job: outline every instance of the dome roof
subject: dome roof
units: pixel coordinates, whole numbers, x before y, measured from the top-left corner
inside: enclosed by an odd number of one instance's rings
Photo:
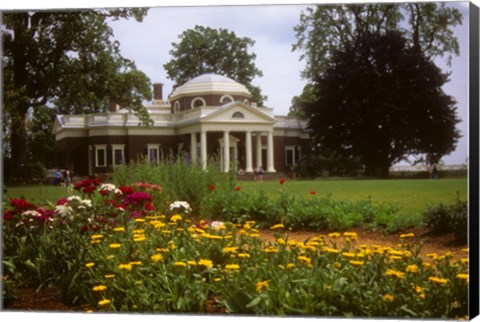
[[[192,79],[184,84],[176,88],[169,99],[175,99],[183,96],[187,96],[203,94],[223,93],[228,94],[236,94],[245,95],[251,98],[251,94],[245,86],[229,78],[218,74],[208,73],[210,74],[204,74]]]

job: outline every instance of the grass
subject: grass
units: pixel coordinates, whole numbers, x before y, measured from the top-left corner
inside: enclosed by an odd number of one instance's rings
[[[260,183],[253,181],[240,181],[239,185],[244,192],[254,193],[260,189],[270,196],[274,196],[282,188],[288,193],[311,198],[310,191],[315,191],[317,196],[325,196],[330,195],[334,199],[346,199],[352,201],[364,200],[370,198],[374,202],[395,202],[402,207],[399,213],[407,215],[417,214],[424,211],[427,206],[440,203],[453,204],[456,199],[457,191],[461,200],[467,200],[467,178],[454,178],[437,180],[424,179],[380,180],[349,180],[345,179],[329,180],[292,181],[287,179],[282,186],[278,181],[267,181]],[[24,197],[28,201],[41,204],[47,201],[53,202],[68,195],[67,187],[40,186],[28,186],[8,187],[3,199]]]
[[[255,182],[243,181],[239,183],[242,191],[251,192],[261,189],[268,195],[274,195],[278,193],[279,189],[283,189],[288,193],[306,197],[311,197],[310,192],[315,191],[317,196],[326,196],[330,195],[334,199],[346,199],[352,201],[365,200],[369,198],[374,202],[395,202],[401,207],[400,214],[410,215],[422,212],[427,206],[440,203],[449,204],[453,204],[456,200],[457,191],[461,200],[466,200],[468,187],[467,178],[454,178],[441,180],[419,179],[385,180],[347,180],[343,179],[333,180],[318,180],[292,181],[287,179],[283,185],[280,185],[278,181],[264,181],[263,183]]]

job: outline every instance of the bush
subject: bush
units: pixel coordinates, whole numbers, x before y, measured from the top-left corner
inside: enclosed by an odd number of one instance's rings
[[[446,205],[442,203],[427,208],[423,215],[425,223],[430,230],[432,234],[437,235],[452,233],[454,233],[458,242],[466,242],[468,234],[468,205],[466,201],[461,201],[458,197],[454,205]]]

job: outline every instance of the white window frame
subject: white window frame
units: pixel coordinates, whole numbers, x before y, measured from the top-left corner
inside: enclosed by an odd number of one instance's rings
[[[231,103],[235,101],[233,97],[231,95],[227,94],[223,95],[220,99],[220,103],[222,104],[226,104]],[[231,100],[227,102],[223,102],[224,98],[225,99],[227,98]]]
[[[174,113],[179,113],[181,108],[179,101],[176,101],[174,104]]]
[[[115,152],[116,150],[120,150],[121,152],[121,157],[123,161],[124,164],[125,162],[125,156],[124,151],[125,145],[123,144],[113,144],[111,145],[112,149],[112,165],[114,166],[119,165],[123,165],[121,164],[116,164],[115,161]]]
[[[295,152],[296,146],[290,145],[289,146],[285,146],[285,165],[288,166],[294,166],[296,164],[295,160],[296,160],[295,156]],[[290,165],[288,162],[288,152],[291,151],[292,153],[292,162]]]
[[[241,112],[240,111],[236,111],[232,114],[231,118],[234,119],[245,119],[245,115]]]
[[[201,97],[197,97],[193,99],[191,103],[191,109],[197,108],[200,107],[205,107],[206,105],[206,101]],[[198,101],[201,101],[202,102],[202,106],[197,106],[196,108],[195,103],[196,102]]]
[[[160,144],[147,144],[147,157],[150,162],[153,160],[150,160],[150,151],[152,150],[156,150],[157,154],[157,159],[158,160],[154,161],[158,163],[161,159],[160,150]]]
[[[107,165],[107,145],[105,144],[103,145],[94,145],[95,149],[95,167],[106,167]],[[104,162],[103,164],[99,164],[99,151],[103,151],[104,155]]]

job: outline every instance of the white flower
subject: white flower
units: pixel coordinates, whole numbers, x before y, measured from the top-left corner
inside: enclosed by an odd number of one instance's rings
[[[191,211],[192,210],[190,206],[187,202],[183,201],[175,201],[169,205],[169,209],[172,211],[176,209],[181,209],[185,212],[187,213]]]
[[[122,194],[121,190],[119,189],[113,184],[105,183],[107,184],[101,184],[101,185],[98,189],[98,191],[106,190],[110,192],[112,192],[116,194]]]
[[[42,215],[38,212],[39,211],[32,210],[27,210],[22,213],[23,216],[27,216],[38,217]]]
[[[72,214],[73,210],[70,206],[62,205],[57,205],[54,212],[63,217],[68,216]]]
[[[219,229],[223,227],[225,227],[225,226],[224,222],[218,221],[212,221],[210,226],[214,229]]]
[[[85,200],[81,200],[81,204],[86,206],[87,207],[92,207],[92,201],[88,199],[83,199]]]
[[[80,202],[83,200],[78,196],[70,196],[66,199],[69,201],[76,200]]]

